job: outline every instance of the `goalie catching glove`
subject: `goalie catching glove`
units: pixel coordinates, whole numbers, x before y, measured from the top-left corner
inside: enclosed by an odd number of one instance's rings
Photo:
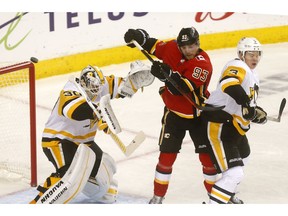
[[[251,106],[247,104],[248,105],[242,106],[242,110],[243,116],[244,118],[253,122],[253,123],[264,124],[267,122],[267,114],[262,108],[258,106],[254,107],[251,107]]]
[[[141,61],[137,60],[137,61],[131,63],[130,65],[130,69],[131,69],[127,76],[124,78],[118,89],[118,93],[124,96],[131,97],[136,93],[138,89],[148,86],[152,84],[155,78],[150,72],[150,66],[144,65]]]

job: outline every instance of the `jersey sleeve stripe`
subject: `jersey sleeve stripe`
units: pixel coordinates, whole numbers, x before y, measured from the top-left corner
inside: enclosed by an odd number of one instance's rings
[[[227,78],[229,79],[222,80],[220,84],[221,86],[222,91],[224,92],[227,87],[235,85],[239,85],[240,83],[238,82],[240,81],[234,78]]]
[[[63,110],[62,112],[64,116],[71,119],[72,117],[73,112],[82,104],[85,103],[85,99],[81,97],[74,99],[70,101],[68,102],[70,103],[65,103],[64,107],[62,108]]]

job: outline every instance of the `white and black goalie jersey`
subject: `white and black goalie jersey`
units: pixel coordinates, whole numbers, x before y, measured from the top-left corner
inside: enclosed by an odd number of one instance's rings
[[[84,97],[82,97],[77,88],[71,81],[68,81],[60,93],[59,97],[45,126],[42,138],[42,147],[49,147],[53,146],[61,140],[65,139],[72,142],[77,144],[82,143],[87,143],[93,141],[97,131],[97,124],[98,120],[96,116],[90,107],[86,102]],[[105,82],[102,93],[97,96],[94,102],[97,103],[100,101],[101,97],[109,93],[111,95],[111,99],[114,98],[119,98],[118,87],[122,81],[122,78],[113,75],[105,77]]]

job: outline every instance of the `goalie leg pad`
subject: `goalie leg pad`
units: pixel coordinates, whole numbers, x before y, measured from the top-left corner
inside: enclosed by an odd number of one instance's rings
[[[46,180],[43,185],[43,186],[38,185],[37,189],[39,192],[39,194],[28,204],[36,204],[37,202],[47,190],[61,179],[60,177],[56,176],[55,177],[55,173],[52,173]]]
[[[79,192],[81,192],[87,182],[93,168],[96,158],[95,154],[88,146],[84,144],[80,144],[76,152],[72,162],[69,168],[64,176],[57,182],[48,189],[39,199],[35,204],[62,204],[70,202],[74,197],[76,197]]]
[[[110,203],[115,203],[117,201],[118,189],[118,181],[115,179],[113,179],[108,190],[104,196],[97,201],[108,204],[108,203],[112,204]]]
[[[108,203],[115,202],[118,193],[117,189],[118,187],[118,183],[113,177],[117,170],[116,168],[116,164],[114,160],[111,156],[106,153],[103,153],[102,160],[97,174],[95,178],[91,177],[89,179],[82,192],[87,196],[95,201]]]

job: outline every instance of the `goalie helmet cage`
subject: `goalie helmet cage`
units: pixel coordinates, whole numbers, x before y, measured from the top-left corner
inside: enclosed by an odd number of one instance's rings
[[[29,182],[32,187],[37,186],[37,170],[36,125],[36,111],[35,88],[35,68],[33,63],[29,61],[20,63],[0,68],[0,113],[1,125],[2,125],[0,134],[2,141],[0,141],[0,177],[10,180],[15,180],[24,179]],[[21,112],[25,109],[25,113]]]

